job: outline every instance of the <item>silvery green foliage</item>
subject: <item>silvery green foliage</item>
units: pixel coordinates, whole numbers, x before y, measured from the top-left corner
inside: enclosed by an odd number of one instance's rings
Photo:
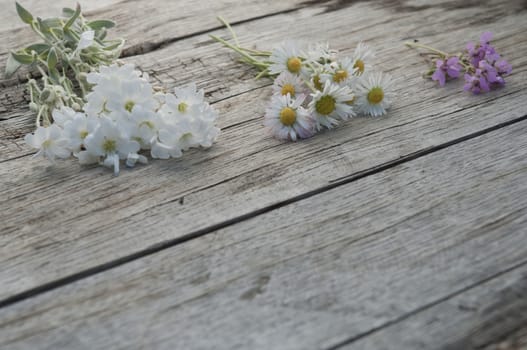
[[[107,29],[112,28],[114,23],[108,20],[98,20],[88,21],[81,15],[81,9],[78,4],[76,9],[64,8],[62,17],[43,19],[34,16],[20,5],[16,3],[17,12],[22,21],[28,24],[32,29],[42,40],[17,51],[11,51],[6,66],[6,77],[13,75],[21,65],[27,65],[36,66],[42,76],[39,80],[30,79],[28,83],[31,99],[30,108],[38,113],[36,124],[40,125],[42,119],[44,126],[52,123],[52,112],[55,108],[68,107],[80,111],[85,102],[85,96],[90,90],[90,85],[86,79],[86,75],[101,65],[111,65],[119,56],[124,43],[124,39],[106,40]]]

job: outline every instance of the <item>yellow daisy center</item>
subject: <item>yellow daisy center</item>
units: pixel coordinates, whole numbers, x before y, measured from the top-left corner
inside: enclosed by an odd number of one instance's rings
[[[295,87],[291,84],[284,84],[281,90],[281,94],[283,95],[287,95],[289,93],[293,98],[295,95]]]
[[[323,88],[323,87],[320,80],[320,76],[319,75],[315,75],[317,76],[314,76],[313,81],[314,86],[316,89],[321,91]]]
[[[334,82],[339,83],[347,79],[348,77],[348,72],[345,70],[339,69],[341,70],[337,70],[333,75],[333,78]]]
[[[288,126],[292,126],[296,121],[296,111],[289,107],[284,107],[280,112],[280,120],[283,125]]]
[[[178,111],[182,113],[186,112],[187,108],[188,108],[188,104],[184,102],[182,102],[178,104]]]
[[[116,141],[107,139],[108,140],[105,140],[102,147],[106,154],[107,153],[111,153],[115,151],[116,149]]]
[[[378,104],[382,101],[384,97],[384,93],[382,88],[380,87],[373,87],[369,92],[367,96],[367,98],[370,104]]]
[[[292,73],[296,73],[300,72],[302,65],[302,64],[301,60],[297,57],[292,57],[288,59],[287,64],[287,69]]]
[[[316,102],[315,107],[316,110],[319,114],[324,115],[328,115],[332,113],[335,109],[336,103],[336,99],[329,95],[324,95]]]
[[[134,106],[135,106],[135,102],[130,100],[131,101],[127,101],[124,106],[125,110],[126,110],[131,113]]]
[[[364,72],[365,68],[365,65],[363,61],[359,59],[355,61],[354,68],[357,68],[360,74]]]
[[[87,137],[88,133],[88,131],[84,130],[80,132],[79,135],[81,139],[85,139]]]

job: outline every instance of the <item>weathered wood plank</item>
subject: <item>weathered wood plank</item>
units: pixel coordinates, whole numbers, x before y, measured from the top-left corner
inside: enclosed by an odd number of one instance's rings
[[[506,17],[500,24],[503,31],[497,41],[515,65],[516,72],[506,89],[482,97],[474,97],[458,92],[459,86],[441,90],[420,78],[420,61],[414,52],[400,52],[400,44],[387,37],[377,38],[383,58],[395,52],[401,55],[401,61],[390,59],[384,61],[384,66],[409,84],[399,88],[401,98],[387,119],[358,118],[334,131],[297,144],[283,144],[263,134],[259,118],[270,89],[256,90],[218,103],[225,132],[216,146],[206,152],[194,151],[179,161],[159,162],[124,173],[119,178],[110,178],[104,169],[80,170],[72,160],[51,168],[44,162],[31,162],[26,158],[0,163],[2,200],[0,207],[3,219],[0,228],[2,298],[141,250],[235,218],[330,184],[340,179],[457,139],[523,116],[525,99],[525,60],[519,48],[526,44],[510,33],[523,30],[517,23],[524,15]],[[401,26],[411,28],[410,18],[396,18],[390,31]],[[313,18],[290,18],[300,28],[313,24]],[[261,20],[270,28],[275,28],[286,16]],[[333,14],[316,16],[320,23],[327,23]],[[346,12],[345,17],[357,12],[355,7],[338,12]],[[258,31],[258,25],[251,24],[250,38]],[[481,28],[471,28],[476,34]]]
[[[264,17],[269,15],[291,11],[300,7],[303,1],[299,0],[282,1],[278,0],[263,1],[247,0],[212,0],[196,2],[192,1],[146,1],[141,3],[139,11],[137,2],[131,1],[106,0],[99,2],[81,2],[82,7],[87,5],[87,18],[94,17],[102,17],[116,21],[118,25],[109,32],[110,37],[122,37],[126,39],[126,45],[123,54],[129,56],[151,51],[180,38],[221,27],[215,16],[222,15],[234,22],[245,21],[255,17]],[[13,15],[9,20],[8,30],[0,28],[0,76],[4,77],[3,73],[8,51],[34,42],[38,38],[20,22],[17,16]],[[35,10],[30,6],[35,5],[34,1],[24,5],[36,15],[43,17],[47,15],[56,16],[61,13],[61,9],[66,2],[72,7],[76,3],[72,1],[61,1],[55,4],[40,15],[41,6],[35,6]],[[23,80],[28,71],[23,69],[15,78],[0,81],[0,86],[14,84],[19,80]],[[12,12],[14,8],[14,1],[7,1],[6,7]]]
[[[455,296],[391,326],[383,329],[361,339],[337,348],[342,350],[369,349],[386,350],[391,349],[470,350],[474,349],[495,350],[521,350],[527,348],[527,269],[525,266],[478,286],[472,290]]]
[[[0,315],[0,338],[3,346],[15,349],[31,349],[37,344],[44,348],[166,349],[179,348],[208,349],[297,349],[326,348],[393,323],[409,315],[420,318],[419,311],[442,301],[441,315],[447,316],[450,297],[459,294],[468,307],[481,307],[482,319],[469,321],[462,311],[452,316],[452,327],[432,327],[445,342],[451,333],[455,340],[462,330],[499,317],[499,312],[516,309],[513,320],[525,320],[526,295],[513,296],[525,288],[526,261],[527,183],[523,180],[527,165],[527,122],[523,121],[292,204],[210,234],[5,308]],[[422,332],[400,332],[410,341],[422,339]],[[506,327],[494,327],[496,336],[515,325],[508,321]],[[481,304],[473,305],[474,297],[481,297]],[[506,299],[502,307],[492,303]],[[485,315],[485,311],[494,309],[498,313]],[[155,221],[160,217],[153,214],[150,220]]]
[[[15,6],[15,0],[0,0],[0,8],[3,10],[0,13],[0,32],[2,36],[0,50],[3,56],[7,50],[13,48],[5,46],[4,37],[8,37],[7,33],[11,33],[11,39],[22,39],[13,43],[27,42],[25,38],[19,33],[18,29],[26,26],[19,18]],[[34,15],[42,18],[55,17],[61,14],[62,8],[67,7],[74,8],[76,2],[71,0],[55,0],[51,2],[47,1],[33,0],[22,0],[18,2]],[[82,1],[80,2],[84,11],[92,12],[100,8],[106,8],[119,2],[121,0],[93,0],[91,1]],[[16,33],[16,38],[12,36]]]
[[[417,77],[426,67],[413,50],[408,50],[401,42],[409,38],[409,33],[427,37],[429,41],[445,47],[459,47],[464,45],[457,42],[457,38],[462,35],[445,36],[442,31],[432,33],[422,30],[427,25],[433,27],[451,23],[457,23],[461,17],[467,17],[484,19],[493,8],[482,8],[478,7],[459,13],[450,13],[441,8],[433,8],[421,14],[421,21],[416,21],[413,15],[402,16],[394,9],[375,9],[370,5],[319,15],[321,8],[307,8],[291,14],[271,18],[239,26],[241,39],[247,46],[257,42],[260,48],[268,48],[284,39],[282,26],[288,27],[289,36],[307,40],[324,40],[329,37],[334,38],[332,44],[346,52],[356,45],[358,38],[362,38],[379,49],[378,65],[386,70],[397,73],[401,82],[407,82],[408,76]],[[269,84],[268,80],[253,81],[253,70],[230,60],[236,55],[227,56],[227,51],[222,49],[225,55],[218,55],[219,45],[213,44],[207,35],[203,35],[180,41],[175,44],[146,55],[135,56],[124,61],[132,62],[149,72],[154,80],[170,88],[193,81],[207,90],[208,97],[213,100],[223,99],[235,95]],[[24,86],[0,89],[0,157],[0,161],[26,154],[30,151],[23,143],[23,135],[32,130],[33,113],[28,112]],[[522,55],[518,53],[517,48],[527,44],[523,35],[524,28],[517,25],[527,18],[524,12],[517,17],[507,15],[508,11],[496,12],[495,18],[501,26],[490,28],[497,32],[497,42],[504,50],[504,54],[515,63],[514,74],[524,75]],[[477,38],[483,30],[490,29],[486,23],[480,26],[462,27],[452,32]],[[339,25],[355,13],[359,19],[354,26],[343,28]],[[313,25],[326,28],[323,32],[309,33],[309,28]],[[394,28],[400,35],[399,42],[393,40]],[[423,84],[422,80],[416,79],[411,84]],[[371,27],[380,26],[373,34]],[[391,21],[391,26],[382,25],[387,21]],[[414,62],[412,66],[405,65],[406,62]],[[213,34],[225,34],[224,30]],[[333,17],[337,17],[334,22],[329,22]],[[10,120],[21,117],[25,120]]]

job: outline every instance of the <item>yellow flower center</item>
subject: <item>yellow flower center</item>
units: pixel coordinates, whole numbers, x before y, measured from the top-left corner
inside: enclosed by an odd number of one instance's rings
[[[365,69],[365,65],[363,61],[359,59],[355,61],[354,68],[357,68],[359,72],[359,74],[361,74],[363,73]]]
[[[319,75],[315,75],[313,79],[313,83],[315,88],[320,91],[323,90],[323,87],[320,80],[320,76]]]
[[[116,148],[116,141],[107,139],[108,140],[105,140],[102,147],[105,152],[106,153],[110,153],[115,152]]]
[[[190,139],[192,137],[192,133],[190,132],[186,132],[188,133],[184,133],[180,138],[181,141],[182,139],[182,141]]]
[[[283,125],[288,126],[292,126],[296,121],[296,111],[289,107],[286,107],[281,110],[280,115],[280,120]]]
[[[300,72],[302,65],[302,64],[301,60],[297,57],[292,57],[288,59],[287,64],[287,69],[292,73],[296,73]]]
[[[52,140],[45,140],[42,144],[42,148],[49,148],[52,144]]]
[[[184,102],[182,102],[178,104],[178,111],[182,113],[186,112],[186,111],[188,108],[188,104]]]
[[[381,87],[373,87],[369,92],[367,96],[367,98],[370,104],[378,104],[382,101],[384,97],[384,93]]]
[[[85,139],[87,137],[88,133],[88,131],[84,130],[80,132],[79,135],[81,139]]]
[[[281,90],[281,94],[283,95],[287,95],[289,93],[293,98],[295,95],[295,87],[291,84],[284,84]]]
[[[324,115],[328,115],[332,113],[335,109],[336,101],[332,96],[328,95],[324,95],[316,102],[315,107],[316,110],[319,114]]]
[[[154,129],[154,124],[150,121],[144,121],[142,122],[141,122],[139,126],[145,126],[149,128],[150,129]]]
[[[347,79],[348,77],[348,72],[345,70],[339,69],[341,70],[338,70],[334,73],[333,78],[334,82],[339,83]]]
[[[131,113],[133,108],[135,104],[135,102],[130,100],[131,101],[127,101],[124,106],[125,110],[126,110]]]

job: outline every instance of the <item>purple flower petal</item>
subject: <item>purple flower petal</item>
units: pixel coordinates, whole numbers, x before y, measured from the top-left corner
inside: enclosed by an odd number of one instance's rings
[[[432,76],[432,80],[437,81],[438,81],[440,86],[444,86],[446,81],[446,77],[444,72],[442,69],[438,68],[433,74]]]
[[[492,40],[493,36],[494,35],[490,32],[483,32],[480,37],[480,41],[481,45],[483,45],[487,44]]]

